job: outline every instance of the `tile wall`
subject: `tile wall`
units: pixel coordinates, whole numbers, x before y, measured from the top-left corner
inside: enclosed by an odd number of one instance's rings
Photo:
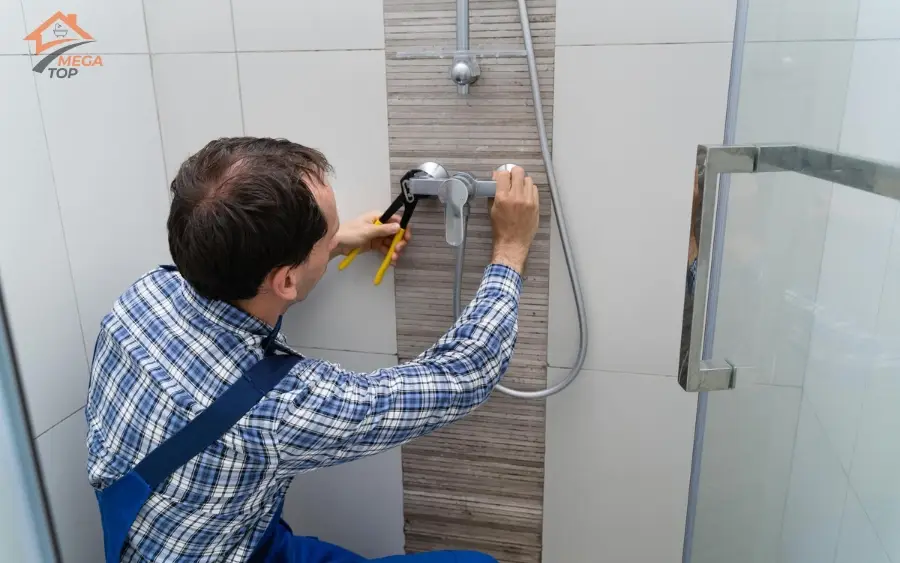
[[[5,94],[0,117],[0,268],[39,450],[67,563],[98,561],[100,540],[95,503],[84,478],[83,411],[88,362],[100,318],[120,292],[141,273],[169,259],[165,240],[166,186],[181,160],[213,137],[242,134],[283,136],[323,149],[336,166],[335,188],[342,217],[383,207],[392,195],[383,2],[336,0],[314,4],[279,1],[71,0],[63,6],[48,0],[0,0],[0,68]],[[722,140],[735,2],[710,0],[656,1],[556,0],[553,151],[588,308],[591,333],[586,369],[570,391],[547,402],[542,544],[544,561],[677,562],[681,556],[695,402],[675,382],[694,147]],[[716,404],[722,425],[708,435],[709,448],[720,447],[716,471],[742,483],[743,512],[705,522],[738,548],[710,558],[719,562],[741,550],[754,562],[898,562],[898,453],[884,437],[896,434],[898,308],[895,287],[900,281],[900,233],[895,210],[856,195],[793,181],[791,205],[804,208],[807,229],[775,232],[771,224],[790,219],[770,195],[785,187],[769,177],[735,188],[731,281],[722,293],[746,298],[722,324],[721,341],[760,366],[744,394]],[[737,141],[802,141],[897,161],[894,138],[900,121],[894,63],[900,54],[900,13],[891,0],[754,0],[751,17]],[[299,530],[344,544],[373,557],[398,552],[403,546],[400,453],[393,453],[298,478],[286,512]],[[365,256],[344,273],[329,272],[312,301],[293,310],[286,327],[292,345],[363,371],[396,362],[399,347],[393,273],[379,289],[369,283],[377,261]],[[81,50],[101,55],[105,63],[65,82],[35,73],[24,35],[61,8],[98,39]],[[562,378],[575,357],[574,310],[555,229],[551,229],[547,362],[550,382]],[[746,286],[747,274],[764,259],[782,268],[767,286]],[[736,432],[752,448],[726,454]],[[711,505],[734,506],[734,496],[705,498]],[[738,325],[757,327],[742,342],[735,338]],[[442,15],[453,2],[429,0]],[[759,540],[749,545],[741,527],[753,530]],[[816,480],[805,479],[805,467],[816,468]]]
[[[282,136],[323,150],[337,169],[333,182],[342,218],[385,206],[390,199],[382,3],[342,0],[321,3],[312,18],[299,2],[195,2],[120,0],[58,2],[5,0],[0,3],[0,73],[5,87],[0,120],[0,271],[38,448],[66,563],[92,563],[100,560],[102,545],[95,499],[86,481],[83,409],[89,361],[101,317],[131,281],[158,264],[169,262],[165,232],[168,183],[182,160],[214,137],[244,135]],[[400,450],[297,479],[285,510],[298,532],[318,535],[374,557],[398,553],[403,549]],[[366,255],[339,276],[330,271],[310,304],[301,305],[285,320],[289,342],[308,353],[366,371],[395,363],[397,351],[392,272],[379,289],[371,284],[377,261]],[[78,23],[97,40],[76,50],[103,56],[103,67],[84,68],[74,79],[60,80],[30,70],[37,61],[23,37],[58,10],[77,14]]]
[[[895,435],[900,425],[896,407],[900,394],[897,351],[900,344],[900,204],[837,186],[832,197],[819,286],[818,309],[813,329],[794,459],[794,469],[785,513],[784,550],[797,563],[818,561],[881,563],[900,560],[900,544],[896,532],[900,523],[900,452]],[[900,83],[892,69],[900,50],[900,8],[895,3],[876,0],[859,0],[856,39],[853,45],[839,145],[842,152],[899,163],[900,153],[891,133],[900,125],[900,118],[895,101],[900,93]],[[819,486],[809,481],[804,465],[819,474]]]
[[[586,368],[568,391],[548,400],[544,502],[543,561],[677,562],[681,560],[696,397],[683,392],[675,380],[684,286],[684,269],[696,144],[722,141],[735,2],[693,0],[676,3],[558,0],[554,122],[554,157],[565,211],[585,292],[590,333]],[[552,231],[548,357],[551,381],[561,379],[572,364],[577,340],[575,312],[556,229]]]
[[[459,96],[448,75],[449,59],[405,58],[401,54],[455,47],[455,0],[410,3],[405,0],[384,0],[391,172],[395,185],[406,171],[426,161],[438,161],[450,170],[467,172],[486,179],[496,167],[510,161],[522,165],[540,186],[542,204],[540,227],[529,255],[521,299],[517,348],[503,383],[515,389],[532,390],[546,387],[547,313],[550,240],[550,212],[545,171],[541,159],[526,62],[522,57],[489,57],[480,61],[482,76],[466,96]],[[544,402],[515,400],[496,392],[489,403],[463,421],[403,447],[403,468],[407,550],[416,551],[443,549],[473,549],[490,553],[503,563],[537,563],[541,557],[542,503],[544,448]],[[397,341],[400,360],[410,360],[429,347],[454,323],[452,299],[455,250],[446,243],[444,211],[437,201],[419,204],[413,222],[414,240],[396,272]],[[470,2],[471,47],[482,50],[521,48],[523,42],[516,3],[509,0],[480,0]],[[527,0],[548,130],[552,132],[555,0]],[[473,202],[469,220],[462,293],[464,304],[474,294],[490,259],[491,233],[486,201]]]

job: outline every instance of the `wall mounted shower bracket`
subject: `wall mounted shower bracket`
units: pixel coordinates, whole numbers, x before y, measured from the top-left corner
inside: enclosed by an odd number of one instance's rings
[[[491,55],[498,57],[503,56],[527,56],[526,51],[520,50],[494,51],[478,51],[470,50],[469,39],[469,0],[457,0],[456,23],[456,50],[412,53],[397,53],[397,58],[445,58],[452,56],[453,60],[450,70],[450,77],[457,86],[458,93],[464,95],[469,93],[469,86],[477,81],[480,75],[480,68],[476,57]]]
[[[432,162],[427,162],[418,167],[422,173],[408,181],[408,190],[413,195],[421,197],[435,197],[444,204],[446,224],[445,236],[448,244],[455,247],[461,246],[464,242],[469,205],[472,199],[478,197],[493,197],[496,193],[496,182],[489,180],[478,180],[469,173],[459,172],[450,175],[442,165]],[[510,170],[514,165],[506,164],[499,169]]]

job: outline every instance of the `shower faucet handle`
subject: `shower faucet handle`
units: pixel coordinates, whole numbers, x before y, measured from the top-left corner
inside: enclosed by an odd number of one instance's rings
[[[475,179],[467,174],[459,173],[443,181],[438,189],[438,198],[445,206],[445,237],[448,244],[457,248],[463,243],[466,232],[466,222],[469,210],[468,201],[474,195],[475,187]]]

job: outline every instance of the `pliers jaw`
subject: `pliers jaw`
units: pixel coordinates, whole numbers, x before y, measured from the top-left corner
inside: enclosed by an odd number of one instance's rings
[[[400,180],[401,191],[392,203],[382,215],[373,222],[377,224],[386,224],[402,207],[404,210],[400,222],[400,228],[393,238],[390,246],[373,280],[374,285],[380,285],[391,263],[397,244],[403,239],[414,210],[420,198],[412,193],[409,188],[409,180],[419,174],[423,174],[422,170],[414,169],[407,172]],[[356,257],[361,250],[357,248],[350,252],[347,256],[339,265],[339,270],[345,269]]]

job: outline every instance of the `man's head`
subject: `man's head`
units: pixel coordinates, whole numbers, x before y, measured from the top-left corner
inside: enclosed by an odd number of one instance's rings
[[[211,142],[181,165],[171,185],[173,199],[167,224],[170,253],[182,276],[203,296],[233,303],[263,298],[269,307],[283,308],[304,298],[324,274],[334,245],[338,222],[335,198],[326,178],[332,168],[320,152],[282,139],[244,138],[221,138]]]

